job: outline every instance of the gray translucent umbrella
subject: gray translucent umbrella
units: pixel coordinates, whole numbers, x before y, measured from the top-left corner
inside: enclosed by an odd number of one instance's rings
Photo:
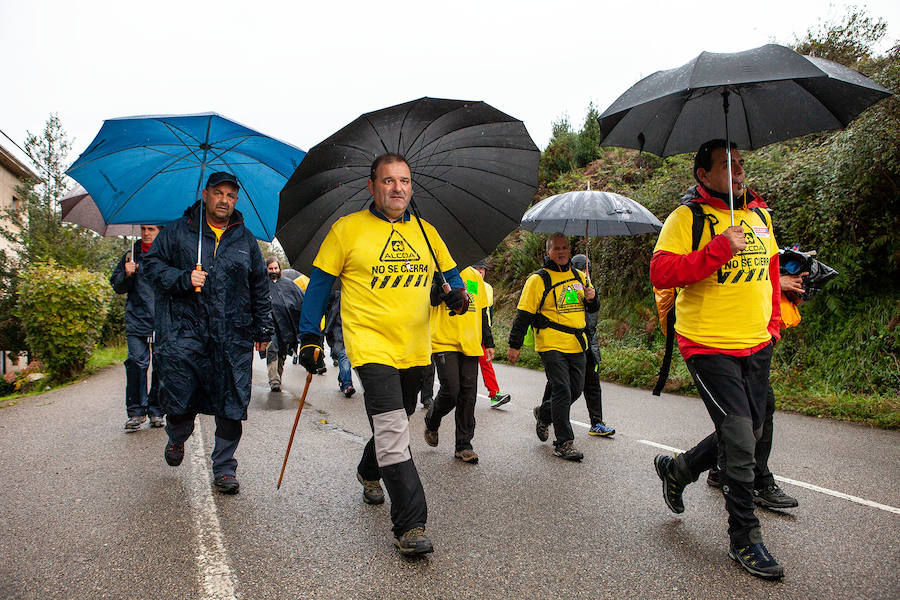
[[[95,203],[84,187],[79,185],[60,200],[62,221],[85,227],[105,237],[136,236],[136,225],[111,225],[106,223]]]
[[[657,232],[662,228],[662,224],[656,216],[636,201],[616,193],[586,190],[567,192],[546,198],[533,206],[525,213],[520,224],[520,228],[537,233],[551,233],[560,232],[568,236],[582,235],[586,236],[586,254],[589,258],[589,236],[626,236]]]

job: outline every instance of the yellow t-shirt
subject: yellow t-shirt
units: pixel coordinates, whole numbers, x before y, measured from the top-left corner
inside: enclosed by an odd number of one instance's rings
[[[735,209],[735,223],[743,227],[747,248],[704,280],[687,286],[677,294],[675,332],[695,342],[716,348],[729,349],[740,349],[753,347],[770,339],[767,326],[772,314],[772,284],[769,278],[769,261],[779,250],[768,222],[761,220],[756,211]],[[654,251],[665,251],[677,254],[689,254],[692,250],[692,228],[693,216],[689,207],[681,206],[669,215],[660,234]],[[731,224],[729,211],[703,205],[704,212],[714,217],[714,230],[717,235]],[[711,240],[709,225],[705,224],[698,248],[703,249]]]
[[[297,278],[293,280],[294,282],[301,290],[305,292],[310,278],[306,275],[301,273]]]
[[[561,272],[547,269],[552,285],[562,281],[569,281],[555,287],[547,296],[541,308],[541,313],[551,321],[572,328],[583,329],[585,325],[584,286],[575,279],[570,271]],[[535,349],[539,352],[554,350],[565,353],[583,353],[582,347],[575,335],[550,328],[535,330]],[[541,276],[535,273],[527,279],[516,308],[535,314],[545,289]],[[577,271],[583,283],[586,280],[583,272]],[[582,332],[582,338],[586,341]]]
[[[342,284],[341,314],[346,348],[351,364],[358,366],[370,363],[384,364],[400,369],[430,364],[431,356],[429,320],[430,310],[429,293],[435,266],[416,220],[390,223],[364,209],[339,219],[332,227],[323,242],[313,264],[326,273],[340,277]],[[438,232],[429,223],[421,221],[442,270],[446,271],[456,266]]]
[[[494,303],[493,289],[492,286],[485,281],[484,283],[486,294],[488,307],[493,307]],[[493,328],[491,309],[488,313],[488,324]]]
[[[433,353],[449,351],[460,352],[467,356],[481,356],[483,352],[481,344],[482,336],[482,310],[488,307],[488,299],[484,282],[479,273],[470,267],[466,267],[460,274],[469,295],[469,304],[466,314],[450,316],[447,306],[442,304],[431,308],[431,341]]]
[[[214,258],[216,255],[217,249],[222,236],[224,232],[225,228],[218,228],[213,226],[207,221],[208,225],[214,234],[216,239],[214,250]]]

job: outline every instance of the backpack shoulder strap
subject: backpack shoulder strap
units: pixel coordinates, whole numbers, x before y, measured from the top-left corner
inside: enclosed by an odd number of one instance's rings
[[[693,215],[692,226],[692,251],[698,250],[703,231],[704,222],[708,223],[711,238],[715,236],[714,225],[716,220],[713,216],[706,213],[703,209],[701,203],[693,201],[689,201],[684,203],[691,211]]]

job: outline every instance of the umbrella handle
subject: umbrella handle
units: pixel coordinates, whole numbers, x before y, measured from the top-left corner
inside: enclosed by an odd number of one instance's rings
[[[201,286],[195,286],[194,289],[195,293],[200,293],[202,289]],[[195,267],[196,272],[197,271],[202,271],[202,265],[198,263]]]

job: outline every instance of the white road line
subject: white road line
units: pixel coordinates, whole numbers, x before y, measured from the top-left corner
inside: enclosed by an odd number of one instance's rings
[[[779,481],[846,500],[859,504],[889,512],[896,514],[900,514],[900,508],[882,504],[864,499],[804,482],[775,475],[775,479]],[[646,440],[637,440],[638,442],[668,451],[679,453],[685,452],[683,450]]]
[[[197,557],[203,600],[236,600],[233,575],[228,563],[219,521],[210,483],[209,468],[204,449],[201,421],[198,417],[192,437],[188,442],[191,451],[190,496],[197,528],[199,551]]]

